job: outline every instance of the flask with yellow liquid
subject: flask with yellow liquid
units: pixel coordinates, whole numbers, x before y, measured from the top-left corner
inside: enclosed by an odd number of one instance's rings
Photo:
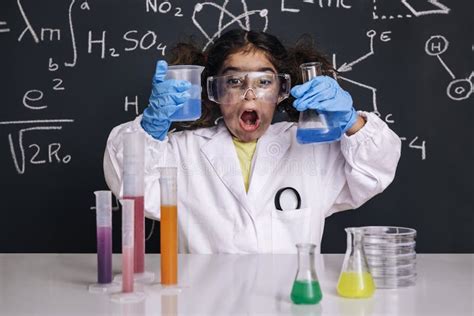
[[[367,298],[372,296],[375,290],[374,282],[369,270],[363,247],[363,231],[357,228],[354,227],[350,228],[346,228],[345,230],[347,234],[347,247],[343,264],[337,287],[337,292],[340,296],[350,298]]]

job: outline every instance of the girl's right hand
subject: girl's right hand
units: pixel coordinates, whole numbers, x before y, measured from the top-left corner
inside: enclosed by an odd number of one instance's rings
[[[149,106],[144,110],[141,122],[141,126],[146,132],[156,139],[163,141],[171,124],[171,115],[181,108],[186,101],[190,98],[190,94],[186,91],[190,89],[191,85],[190,81],[171,79],[165,80],[166,73],[169,65],[163,60],[159,60],[156,66],[156,70],[153,78],[151,95],[149,99]]]

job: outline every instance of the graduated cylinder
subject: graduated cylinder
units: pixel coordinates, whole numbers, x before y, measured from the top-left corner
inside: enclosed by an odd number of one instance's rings
[[[160,188],[161,208],[160,231],[161,265],[161,281],[162,285],[177,285],[178,277],[178,264],[177,260],[178,246],[178,233],[177,210],[177,168],[173,167],[167,168],[160,168]]]
[[[107,284],[112,282],[112,218],[111,191],[95,191],[94,193],[96,197],[96,216],[97,238],[97,249],[98,271],[98,284]]]
[[[123,171],[123,199],[134,200],[134,248],[135,252],[134,257],[134,273],[145,273],[145,239],[144,224],[145,220],[144,213],[144,158],[145,154],[144,147],[144,137],[140,132],[132,131],[124,134],[123,139],[124,144]]]

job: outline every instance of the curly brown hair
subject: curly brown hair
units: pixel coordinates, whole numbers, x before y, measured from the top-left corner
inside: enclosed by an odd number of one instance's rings
[[[296,41],[295,45],[287,49],[275,36],[264,32],[250,31],[235,29],[225,33],[204,51],[200,49],[193,37],[186,42],[180,42],[172,49],[169,64],[189,64],[205,66],[202,76],[202,115],[199,120],[187,123],[179,122],[174,123],[173,127],[179,130],[213,126],[218,118],[222,115],[219,108],[215,103],[208,100],[206,86],[207,77],[218,74],[227,57],[232,54],[239,52],[249,53],[256,51],[263,52],[279,73],[288,73],[291,78],[292,85],[302,84],[302,78],[299,65],[308,62],[321,62],[323,74],[331,76],[337,73],[326,56],[317,49],[315,42],[309,34],[304,34]],[[288,121],[297,121],[299,113],[292,105],[294,98],[291,96],[278,104],[277,111],[286,112]]]

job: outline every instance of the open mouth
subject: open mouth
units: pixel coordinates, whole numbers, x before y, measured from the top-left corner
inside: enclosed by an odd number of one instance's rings
[[[246,110],[241,114],[239,122],[242,129],[249,132],[254,131],[259,127],[260,121],[259,117],[257,112],[252,110]]]

